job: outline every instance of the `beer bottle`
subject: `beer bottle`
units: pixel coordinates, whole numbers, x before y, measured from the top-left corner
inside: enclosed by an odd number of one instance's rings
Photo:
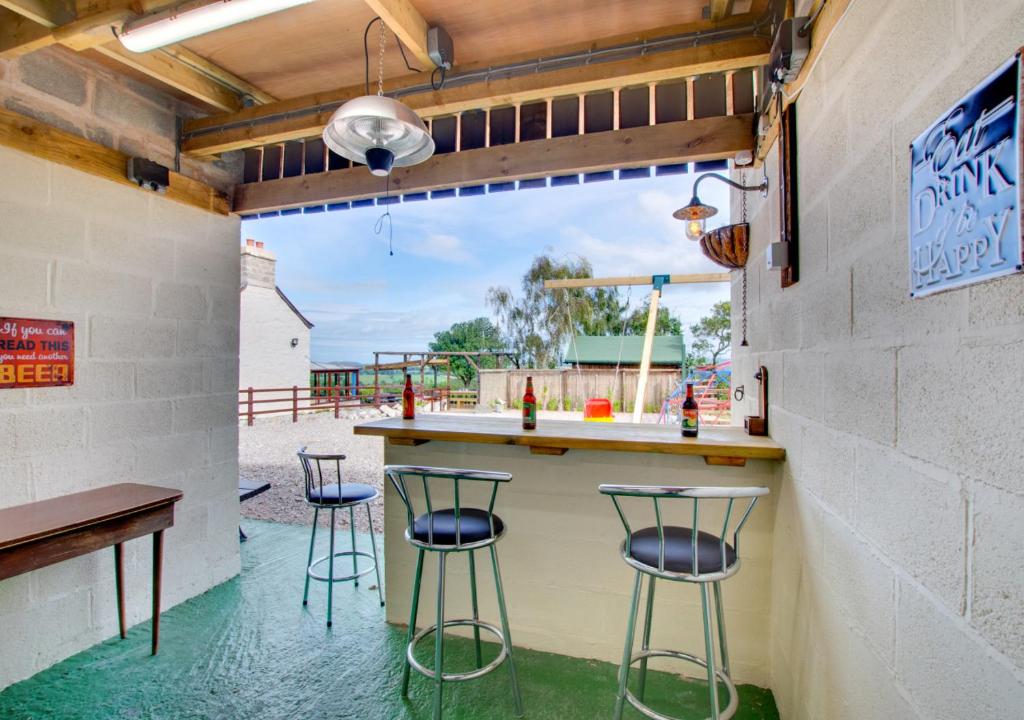
[[[407,374],[406,377],[405,387],[402,396],[402,415],[403,419],[415,419],[415,393],[412,386],[411,378],[411,374]]]
[[[693,383],[687,383],[687,388],[686,397],[682,407],[682,437],[697,437],[699,421],[698,407],[693,394]]]
[[[527,377],[527,381],[526,388],[522,403],[523,425],[523,430],[536,430],[537,413],[536,400],[533,389],[532,381],[532,377]]]

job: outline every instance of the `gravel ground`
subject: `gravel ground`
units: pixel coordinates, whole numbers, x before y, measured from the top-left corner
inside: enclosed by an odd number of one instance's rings
[[[376,411],[366,410],[368,416],[335,419],[332,412],[302,415],[295,424],[288,415],[257,418],[252,428],[242,424],[239,430],[239,469],[241,477],[270,483],[272,489],[241,504],[241,516],[292,524],[311,525],[315,510],[305,502],[303,472],[296,453],[304,444],[312,452],[345,454],[347,459],[342,462],[342,481],[364,483],[383,489],[383,438],[355,436],[352,430],[354,425],[385,417]],[[376,531],[381,533],[383,526],[383,498],[370,504]],[[368,531],[366,511],[356,507],[356,526],[359,531]],[[349,527],[348,512],[337,513],[338,527]],[[330,514],[321,512],[320,526],[325,526]]]

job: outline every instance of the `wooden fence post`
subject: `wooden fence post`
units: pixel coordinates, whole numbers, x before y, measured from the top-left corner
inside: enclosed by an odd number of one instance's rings
[[[341,391],[340,387],[335,389],[334,402],[334,418],[337,419],[339,418],[340,397]]]
[[[292,405],[293,423],[297,422],[298,416],[298,390],[297,386],[293,386],[292,393]]]
[[[248,426],[253,426],[254,422],[253,407],[253,388],[250,386],[247,391],[247,422]]]

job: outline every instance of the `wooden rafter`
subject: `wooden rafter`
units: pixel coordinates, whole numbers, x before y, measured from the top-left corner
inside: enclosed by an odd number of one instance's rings
[[[722,20],[729,15],[731,0],[710,0],[709,5],[709,16],[712,21],[717,22]]]
[[[426,67],[434,67],[428,53],[426,44],[428,24],[409,0],[365,0],[366,4],[380,17],[388,28],[392,30],[422,65]]]
[[[596,172],[622,168],[730,158],[740,151],[753,149],[753,115],[739,115],[666,123],[622,130],[570,136],[437,155],[418,165],[393,169],[389,186],[393,193],[408,193],[583,172]],[[321,173],[236,186],[234,211],[244,214],[375,197],[384,194],[382,179],[369,174],[363,166]]]
[[[127,178],[126,171],[128,157],[120,152],[16,113],[0,109],[0,145],[4,146],[85,172],[145,192]],[[228,199],[224,194],[198,181],[171,171],[169,185],[164,196],[168,199],[219,214],[226,215],[229,211]]]
[[[463,111],[545,100],[554,97],[606,90],[622,86],[639,85],[689,76],[755,67],[767,61],[769,47],[764,39],[749,37],[614,61],[474,83],[451,88],[402,96],[402,101],[426,118]],[[331,107],[363,94],[366,88],[361,84],[325,93],[320,93],[243,110],[237,113],[197,119],[186,123],[183,150],[187,155],[202,156],[314,136],[320,133],[331,115],[331,109],[288,117],[282,115],[327,105]],[[386,93],[429,83],[429,74],[422,73],[384,82]],[[231,126],[206,134],[195,134],[225,125]]]
[[[272,102],[274,98],[231,73],[179,46],[172,46],[148,53],[132,53],[110,38],[110,27],[135,16],[137,10],[155,12],[174,4],[175,0],[111,0],[107,2],[78,3],[74,8],[71,2],[30,0],[0,0],[0,6],[19,15],[17,24],[4,22],[0,34],[0,57],[13,57],[58,43],[76,51],[93,50],[219,110],[231,112],[243,108],[241,94],[249,95],[258,103]],[[76,14],[76,7],[82,11],[81,15]]]

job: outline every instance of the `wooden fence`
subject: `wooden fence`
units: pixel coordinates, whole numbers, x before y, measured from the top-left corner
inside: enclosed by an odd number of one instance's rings
[[[609,398],[617,412],[628,412],[632,410],[636,394],[639,371],[633,368],[592,370],[560,369],[528,369],[482,370],[480,374],[480,404],[491,408],[499,399],[508,407],[515,407],[525,393],[526,376],[532,376],[539,409],[582,410],[586,400],[592,398]],[[672,369],[651,369],[644,400],[644,412],[658,413],[663,402],[682,380],[681,371]]]

